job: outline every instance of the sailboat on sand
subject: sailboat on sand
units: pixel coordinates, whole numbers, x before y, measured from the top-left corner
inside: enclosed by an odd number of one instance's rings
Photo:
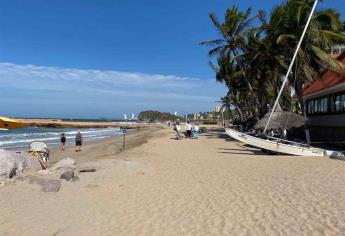
[[[320,148],[316,148],[308,145],[290,141],[275,138],[266,136],[268,139],[261,138],[257,137],[237,131],[233,129],[227,128],[226,133],[233,138],[239,141],[249,145],[274,152],[294,155],[301,156],[343,156],[343,154],[339,152],[325,150]],[[318,0],[315,1],[300,39],[287,72],[285,76],[281,87],[272,109],[264,130],[262,134],[265,134],[272,118],[272,116],[276,109],[278,105],[281,94],[282,95],[284,88],[286,84],[301,45],[305,35],[307,29],[318,2]]]

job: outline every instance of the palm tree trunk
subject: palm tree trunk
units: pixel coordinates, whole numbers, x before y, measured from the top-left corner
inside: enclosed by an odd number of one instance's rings
[[[239,115],[241,120],[243,120],[243,118],[244,118],[242,109],[241,109],[239,104],[237,100],[236,92],[232,90],[231,90],[232,92],[229,91],[228,94],[231,93],[231,95],[233,99],[232,99],[234,103],[235,108]]]
[[[247,85],[251,95],[250,109],[254,110],[255,112],[256,114],[257,112],[257,106],[256,99],[253,88],[249,80],[247,79],[245,71],[243,67],[239,61],[238,63],[239,67],[245,81]],[[236,51],[232,51],[232,52],[235,58],[237,55]]]
[[[303,96],[303,88],[302,86],[298,86],[296,90],[298,101],[298,103],[299,103],[302,114],[303,115],[305,115],[304,103]]]

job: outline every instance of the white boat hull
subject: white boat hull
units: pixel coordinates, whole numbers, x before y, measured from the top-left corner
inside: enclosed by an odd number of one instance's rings
[[[239,141],[259,148],[276,152],[281,153],[300,156],[328,156],[325,150],[308,146],[299,145],[296,143],[282,143],[277,140],[268,140],[256,137],[246,134],[237,131],[232,129],[226,129],[226,133],[233,138]]]

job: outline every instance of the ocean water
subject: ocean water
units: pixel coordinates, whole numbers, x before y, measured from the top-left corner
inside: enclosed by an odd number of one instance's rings
[[[39,141],[43,142],[47,144],[49,148],[59,145],[60,141],[60,137],[61,133],[65,133],[66,139],[66,144],[74,144],[75,140],[75,135],[79,129],[83,136],[83,142],[86,143],[91,141],[96,140],[122,135],[122,131],[118,128],[86,128],[82,129],[74,128],[26,128],[24,129],[17,129],[4,131],[0,129],[0,149],[24,149],[28,148],[31,142],[35,141]]]

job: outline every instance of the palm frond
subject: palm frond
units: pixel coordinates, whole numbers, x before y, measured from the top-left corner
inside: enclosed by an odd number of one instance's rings
[[[296,39],[296,36],[293,34],[283,34],[279,35],[276,41],[277,44],[280,44],[288,40],[289,39]]]
[[[219,46],[217,47],[212,49],[208,52],[208,56],[209,58],[213,58],[215,56],[220,54],[224,48],[223,46]]]
[[[223,29],[221,23],[220,24],[217,18],[215,13],[210,13],[209,16],[213,24],[220,34],[224,36],[225,37],[227,36],[226,32]]]
[[[214,47],[212,46],[217,46],[221,45],[225,43],[225,40],[221,39],[217,39],[213,40],[209,40],[201,42],[200,41],[199,45]]]
[[[319,48],[315,46],[312,47],[312,48],[315,53],[315,54],[321,61],[327,65],[327,69],[343,74],[345,74],[345,66],[339,61],[333,58],[326,52]]]

